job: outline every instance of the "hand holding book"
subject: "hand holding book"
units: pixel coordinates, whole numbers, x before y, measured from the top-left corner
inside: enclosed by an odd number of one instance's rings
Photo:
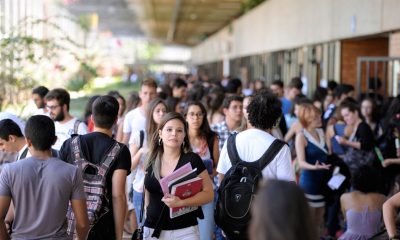
[[[161,179],[160,182],[161,187],[164,193],[162,200],[170,209],[170,217],[172,218],[177,217],[192,211],[196,210],[199,206],[185,206],[185,199],[192,197],[202,190],[202,179],[197,176],[197,169],[192,169],[191,165],[192,164],[188,163],[183,166],[179,168],[169,175]]]
[[[177,196],[175,196],[170,194],[166,194],[161,200],[170,208],[173,208],[184,207],[182,199],[181,199]]]

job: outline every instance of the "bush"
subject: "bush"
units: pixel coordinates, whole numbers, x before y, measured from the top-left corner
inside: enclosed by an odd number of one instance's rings
[[[70,80],[67,84],[66,88],[71,91],[78,91],[83,89],[83,88],[87,83],[87,81],[82,77],[76,76],[76,77]]]

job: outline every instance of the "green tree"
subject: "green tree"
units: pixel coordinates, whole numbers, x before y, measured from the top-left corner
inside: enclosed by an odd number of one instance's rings
[[[59,57],[64,54],[68,54],[81,64],[81,68],[87,73],[95,75],[95,72],[87,59],[85,46],[72,39],[61,27],[57,25],[57,20],[61,19],[66,19],[74,22],[78,24],[85,22],[62,16],[57,16],[50,19],[38,19],[26,18],[22,20],[12,29],[4,34],[0,39],[0,110],[7,104],[17,104],[27,97],[27,92],[35,85],[43,82],[43,78],[46,74],[46,70],[43,65],[56,62]],[[31,27],[39,26],[45,28],[53,33],[51,38],[38,37],[31,35],[27,35],[25,30],[28,26]],[[56,66],[59,71],[65,71],[65,66]],[[88,31],[83,24],[82,25],[82,31]]]

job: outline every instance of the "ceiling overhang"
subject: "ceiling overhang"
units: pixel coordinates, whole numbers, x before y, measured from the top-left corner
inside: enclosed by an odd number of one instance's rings
[[[127,0],[130,5],[134,5],[141,27],[146,34],[152,38],[161,40],[170,43],[192,46],[198,44],[206,38],[222,28],[228,24],[237,17],[242,14],[242,4],[245,0]]]
[[[176,44],[189,46],[193,46],[198,44],[205,39],[228,24],[243,13],[243,0],[76,0],[67,5],[67,9],[74,14],[80,16],[80,15],[97,13],[99,20],[98,27],[100,31],[109,31],[118,36],[143,36],[169,44]]]

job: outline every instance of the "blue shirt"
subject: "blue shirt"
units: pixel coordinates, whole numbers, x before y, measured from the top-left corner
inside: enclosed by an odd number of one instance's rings
[[[280,98],[282,105],[282,111],[283,115],[284,115],[289,113],[292,107],[292,102],[288,99],[284,97],[283,97],[281,98]]]

